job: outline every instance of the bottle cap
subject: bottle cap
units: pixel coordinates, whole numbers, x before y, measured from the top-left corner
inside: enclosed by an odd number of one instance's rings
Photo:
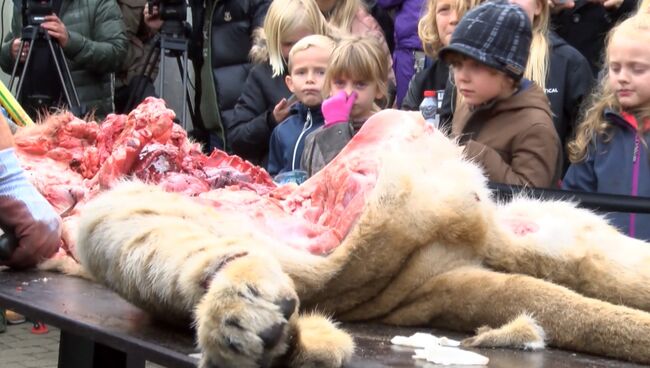
[[[436,97],[436,91],[432,90],[425,90],[424,93],[424,97]]]

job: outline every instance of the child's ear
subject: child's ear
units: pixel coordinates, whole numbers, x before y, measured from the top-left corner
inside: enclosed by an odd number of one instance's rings
[[[295,93],[293,83],[291,76],[292,75],[287,75],[285,78],[285,82],[289,90],[293,93]]]

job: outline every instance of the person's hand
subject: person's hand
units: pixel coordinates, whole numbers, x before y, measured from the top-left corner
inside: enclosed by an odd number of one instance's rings
[[[323,101],[321,108],[325,122],[325,126],[328,126],[339,123],[349,122],[352,109],[357,97],[357,93],[353,91],[349,97],[345,91],[341,91],[336,94]]]
[[[144,13],[144,21],[150,33],[153,34],[157,33],[162,27],[163,21],[160,17],[159,10],[158,6],[152,6],[152,9],[149,9],[149,1],[145,4]]]
[[[10,50],[11,55],[12,59],[14,59],[15,60],[19,51],[21,41],[19,38],[15,38],[12,42]],[[29,50],[29,42],[25,42],[22,53],[21,52],[20,58],[20,62],[24,63],[26,59],[28,50]]]
[[[67,29],[64,23],[60,20],[58,16],[54,14],[44,16],[44,21],[41,25],[42,28],[46,30],[51,37],[57,40],[57,41],[61,47],[66,47],[69,37]]]
[[[276,123],[277,124],[278,124],[285,120],[289,115],[291,106],[293,105],[293,103],[289,103],[286,98],[282,98],[282,100],[274,107],[273,112],[273,116]]]
[[[602,4],[607,10],[611,10],[612,11],[617,9],[622,5],[624,0],[590,0],[598,3],[602,3]]]
[[[0,265],[5,265],[15,268],[25,268],[33,266],[54,254],[61,244],[61,219],[52,207],[28,180],[15,154],[13,147],[13,138],[4,118],[0,116],[0,223],[5,231],[11,232],[17,238],[17,246],[9,258],[5,260],[0,260]]]
[[[575,5],[575,1],[573,0],[548,0],[548,4],[551,11],[554,13],[561,11],[565,9],[570,9],[574,7]]]
[[[14,140],[13,135],[5,118],[0,113],[0,151],[14,146]]]

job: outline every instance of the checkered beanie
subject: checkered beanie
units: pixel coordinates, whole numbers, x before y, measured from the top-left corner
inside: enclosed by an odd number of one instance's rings
[[[522,77],[527,63],[532,36],[531,24],[527,14],[517,5],[509,3],[505,0],[495,0],[486,2],[466,13],[460,21],[454,31],[449,45],[440,50],[439,57],[444,60],[450,52],[456,52],[471,58],[500,71],[518,81]]]

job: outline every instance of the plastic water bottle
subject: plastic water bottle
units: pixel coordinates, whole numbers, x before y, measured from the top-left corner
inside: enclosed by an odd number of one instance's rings
[[[426,122],[433,125],[437,130],[439,127],[439,123],[438,104],[436,91],[432,90],[424,90],[424,98],[419,107],[420,110]]]

